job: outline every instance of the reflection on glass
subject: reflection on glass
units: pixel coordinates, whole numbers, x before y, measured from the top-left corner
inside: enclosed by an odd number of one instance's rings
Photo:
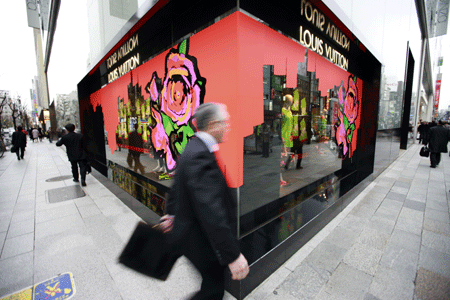
[[[244,139],[244,184],[240,190],[240,216],[272,203],[280,198],[290,194],[331,174],[341,169],[343,159],[352,157],[353,150],[352,135],[356,126],[355,122],[359,109],[359,105],[355,79],[351,77],[342,79],[340,84],[327,91],[326,96],[321,96],[322,92],[318,89],[319,81],[315,72],[307,72],[307,56],[305,62],[297,64],[297,87],[286,87],[286,74],[274,74],[274,66],[270,65],[263,66],[264,112],[264,123],[254,127],[253,134]]]
[[[400,128],[401,124],[403,103],[403,81],[398,81],[395,76],[389,77],[383,76],[381,84],[381,94],[379,108],[379,113],[378,130]]]

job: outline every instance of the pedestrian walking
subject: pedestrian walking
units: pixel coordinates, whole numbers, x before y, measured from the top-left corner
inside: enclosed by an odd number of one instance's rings
[[[85,149],[85,145],[83,135],[75,132],[75,125],[70,123],[65,126],[66,130],[67,128],[68,133],[62,136],[60,140],[55,144],[58,146],[65,145],[67,153],[68,158],[71,164],[73,179],[74,182],[79,182],[79,174],[81,177],[81,185],[86,187],[85,177],[86,179],[87,165],[87,155]],[[80,170],[78,172],[78,166]]]
[[[166,232],[170,231],[169,242],[192,262],[202,276],[201,289],[190,299],[223,299],[224,289],[225,272],[228,266],[233,280],[240,280],[245,278],[249,271],[247,260],[240,252],[239,245],[236,235],[236,212],[235,201],[218,164],[214,152],[218,150],[218,144],[226,140],[229,124],[229,117],[225,106],[212,103],[208,103],[200,105],[194,116],[196,120],[198,131],[195,136],[187,145],[180,158],[176,171],[175,178],[166,207],[166,214],[161,219],[161,226]]]
[[[450,130],[442,125],[445,123],[440,119],[437,125],[429,129],[429,140],[430,158],[431,168],[435,168],[439,165],[441,158],[441,153],[445,153],[448,151],[447,146],[448,142],[450,139]]]
[[[26,135],[24,134],[22,130],[22,126],[18,126],[16,131],[13,133],[12,138],[12,144],[16,149],[15,153],[16,151],[17,158],[18,160],[23,159],[24,159],[24,154],[27,143]],[[20,155],[19,153],[20,150]]]
[[[53,140],[53,136],[54,134],[52,128],[50,127],[47,132],[49,141],[51,144]]]
[[[43,131],[41,127],[38,127],[38,132],[39,142],[42,142],[43,135]]]
[[[35,128],[32,130],[32,134],[33,142],[34,144],[34,141],[40,141],[38,140],[39,138],[39,132],[37,128]]]

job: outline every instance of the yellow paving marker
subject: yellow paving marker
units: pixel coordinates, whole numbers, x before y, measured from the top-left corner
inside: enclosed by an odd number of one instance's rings
[[[68,299],[72,297],[75,293],[75,288],[72,273],[63,273],[56,277],[49,280],[43,282],[34,286],[34,296],[33,300],[59,300]]]
[[[47,280],[28,288],[12,294],[3,297],[0,300],[63,300],[71,298],[75,293],[75,287],[73,278],[72,273],[68,272],[59,275],[51,279]]]
[[[1,300],[32,300],[33,298],[32,288],[28,288],[21,291],[11,294],[0,299]]]

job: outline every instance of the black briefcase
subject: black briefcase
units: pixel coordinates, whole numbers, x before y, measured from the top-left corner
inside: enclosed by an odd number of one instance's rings
[[[139,222],[136,228],[118,260],[122,264],[136,271],[148,276],[161,280],[166,280],[174,264],[179,256],[175,254],[175,252],[167,241],[167,234],[165,234],[159,229],[157,224],[155,226],[143,222]]]
[[[425,157],[429,157],[430,151],[428,147],[427,146],[423,146],[420,151],[420,156]]]

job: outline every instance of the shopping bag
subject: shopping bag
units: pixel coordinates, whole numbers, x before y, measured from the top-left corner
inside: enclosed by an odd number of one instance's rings
[[[174,264],[179,257],[167,241],[167,234],[164,234],[158,227],[158,225],[154,226],[143,222],[139,222],[118,260],[122,264],[136,271],[148,276],[161,280],[166,280]]]
[[[420,156],[425,157],[429,157],[430,151],[428,147],[427,146],[423,146],[420,151]]]

